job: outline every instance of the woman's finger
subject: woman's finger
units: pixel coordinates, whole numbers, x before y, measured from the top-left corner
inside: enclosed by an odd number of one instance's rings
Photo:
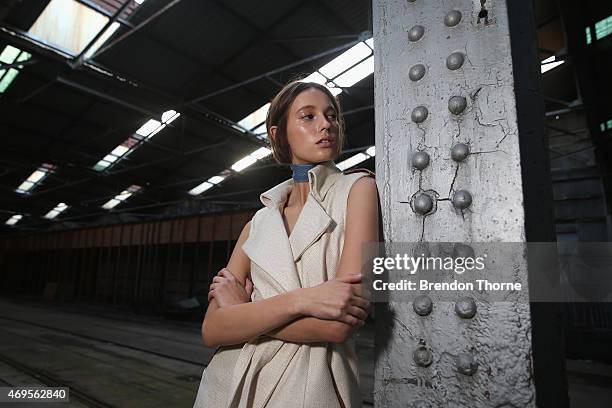
[[[362,275],[360,274],[352,274],[354,275],[341,276],[343,277],[336,278],[336,280],[347,283],[360,283],[362,279]]]
[[[355,306],[350,306],[347,310],[349,314],[361,320],[364,320],[367,316],[367,312],[363,309],[359,307]]]
[[[342,321],[352,326],[354,326],[358,324],[360,320],[357,318],[353,316],[349,315],[345,315]]]
[[[213,298],[215,294],[214,295],[214,290],[211,290],[208,294],[208,301],[210,302],[212,298]]]
[[[250,297],[252,293],[253,289],[253,284],[250,278],[247,278],[245,286],[245,290],[248,296]]]
[[[368,311],[370,307],[370,302],[366,299],[359,297],[356,296],[352,298],[350,303],[353,305],[358,307],[364,310]]]
[[[219,276],[215,276],[212,281],[214,283],[222,283],[226,278],[227,280],[227,278]]]

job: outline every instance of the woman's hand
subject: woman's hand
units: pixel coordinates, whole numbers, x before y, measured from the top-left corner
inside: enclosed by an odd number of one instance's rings
[[[213,278],[213,283],[210,285],[208,297],[208,301],[210,302],[212,298],[215,298],[219,307],[250,302],[253,289],[253,285],[251,280],[248,277],[244,287],[239,280],[234,277],[228,269],[224,268]]]
[[[301,309],[302,314],[326,320],[335,320],[352,325],[362,325],[367,316],[370,305],[369,301],[361,296],[360,283],[362,278],[361,275],[350,275],[344,277],[333,279],[313,287],[303,289],[300,295]]]

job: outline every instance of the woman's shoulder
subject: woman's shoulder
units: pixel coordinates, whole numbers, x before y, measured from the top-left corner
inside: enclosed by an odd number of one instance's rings
[[[352,190],[353,186],[361,186],[366,185],[375,186],[375,174],[371,171],[367,169],[363,168],[358,168],[356,169],[346,170],[342,172],[342,176],[340,178],[341,182],[338,184],[341,186],[341,190],[343,190],[347,193]]]

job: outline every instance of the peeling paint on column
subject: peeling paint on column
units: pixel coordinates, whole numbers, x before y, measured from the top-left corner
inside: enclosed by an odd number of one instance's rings
[[[387,242],[491,242],[525,242],[520,160],[513,75],[506,2],[473,0],[410,1],[406,0],[372,0],[375,49],[375,94],[377,177],[382,203],[384,237]],[[518,294],[504,303],[475,299],[476,311],[460,317],[455,310],[456,302],[441,300],[433,292],[428,294],[435,307],[424,317],[414,310],[423,305],[396,301],[390,293],[389,305],[393,315],[393,325],[385,334],[384,345],[376,344],[379,351],[375,373],[375,405],[382,407],[535,407],[535,393],[531,368],[531,335],[529,305],[525,294]],[[419,339],[424,339],[432,355],[432,363],[425,367],[416,364],[412,356]],[[433,196],[433,210],[422,215],[414,211],[413,201],[426,191]],[[451,199],[460,189],[469,192],[473,200],[466,209],[455,208]],[[412,154],[426,150],[430,158],[427,168],[416,170],[411,164]],[[418,64],[426,66],[426,74],[416,82],[408,78],[406,70]],[[448,103],[453,96],[465,97],[465,106],[457,115]],[[427,113],[412,114],[417,107],[426,107]]]

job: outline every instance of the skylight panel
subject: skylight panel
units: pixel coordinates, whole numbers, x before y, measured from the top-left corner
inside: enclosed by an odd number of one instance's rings
[[[374,59],[373,55],[349,70],[333,80],[334,83],[341,87],[349,87],[370,75],[374,72]]]
[[[79,54],[87,45],[108,22],[109,18],[98,12],[73,0],[51,0],[32,26],[29,31],[30,34],[52,44],[68,51],[74,55]]]
[[[191,189],[188,193],[195,196],[200,194],[219,184],[224,180],[231,175],[231,171],[227,169],[219,173],[218,175],[210,177],[208,180],[195,187]]]
[[[586,27],[585,29],[586,37],[586,43],[587,45],[591,44],[592,40],[591,30],[590,27]]]
[[[113,198],[107,202],[101,207],[104,209],[111,209],[118,205],[121,201]]]
[[[300,80],[300,82],[314,82],[323,85],[325,85],[328,80],[328,78],[327,78],[322,75],[317,71],[314,72],[308,76]]]
[[[4,63],[5,64],[10,64],[14,63],[21,52],[21,50],[17,48],[10,45],[7,45],[4,49],[0,55],[0,62]]]
[[[56,217],[68,208],[68,207],[65,203],[61,202],[56,205],[56,206],[45,215],[44,218],[49,219],[53,219]]]
[[[595,36],[597,40],[599,40],[604,37],[610,35],[612,32],[612,15],[602,20],[601,20],[595,24]]]
[[[23,218],[23,215],[19,214],[16,214],[12,216],[5,222],[5,224],[10,226],[14,225],[18,222]]]
[[[372,49],[374,49],[373,38],[373,37],[365,41],[366,44]]]
[[[92,57],[95,53],[119,28],[120,24],[116,22],[113,22],[96,41],[88,50],[84,55],[85,58],[88,59]]]
[[[272,152],[269,148],[263,147],[260,148],[252,153],[251,154],[250,156],[254,157],[257,160],[259,160],[263,158],[268,156],[268,155],[272,154]]]
[[[267,113],[271,103],[267,103],[259,108],[255,111],[244,118],[238,122],[238,125],[248,130],[251,130],[259,125],[266,120]]]
[[[23,182],[17,187],[16,192],[22,194],[26,194],[46,178],[55,168],[55,166],[51,164],[45,163],[36,170]]]
[[[217,175],[218,176],[214,176],[208,179],[208,182],[212,184],[218,184],[223,181],[226,177],[227,176],[223,176]]]
[[[24,62],[31,58],[31,54],[24,52],[13,46],[7,45],[0,54],[0,62],[4,64],[12,64],[18,62]],[[0,94],[4,93],[18,75],[20,67],[14,67],[7,70],[0,70]]]
[[[371,55],[372,51],[365,43],[360,42],[349,49],[318,70],[320,73],[328,78],[334,78],[370,55]]]
[[[158,120],[150,119],[136,131],[136,134],[146,137],[156,130],[161,126],[161,124]]]
[[[370,158],[371,157],[363,153],[357,153],[356,155],[352,156],[336,165],[340,170],[344,170],[353,167],[358,164]]]
[[[250,166],[256,162],[258,160],[250,155],[247,156],[239,160],[231,166],[231,169],[237,172],[239,172]]]
[[[120,157],[129,151],[129,148],[125,146],[123,144],[118,146],[110,153],[115,156]]]
[[[102,205],[102,209],[111,209],[113,208],[122,202],[126,200],[136,192],[140,191],[141,187],[137,185],[132,185],[127,189],[123,191]]]
[[[200,194],[208,190],[213,187],[214,187],[214,184],[208,182],[204,182],[199,185],[191,189],[188,193],[195,196]]]
[[[180,113],[173,110],[170,110],[163,113],[161,119],[164,124],[169,124],[173,122],[175,120],[181,115]]]
[[[554,55],[541,61],[541,73],[544,73],[557,67],[564,63],[566,61],[562,60],[556,61],[556,57]]]
[[[256,128],[252,130],[252,132],[259,136],[260,136],[264,135],[267,140],[267,127],[265,122]]]
[[[341,88],[337,86],[332,82],[330,82],[326,84],[327,87],[334,96],[337,96],[338,94],[342,93],[342,88]]]
[[[371,157],[374,157],[375,155],[375,146],[372,146],[366,150],[365,153]]]
[[[94,165],[94,170],[101,171],[106,169],[118,160],[132,152],[145,139],[150,139],[165,128],[169,124],[178,118],[182,114],[174,110],[168,110],[161,115],[161,122],[154,119],[150,119],[136,131],[134,135],[131,136],[122,143],[116,147],[108,154]]]

